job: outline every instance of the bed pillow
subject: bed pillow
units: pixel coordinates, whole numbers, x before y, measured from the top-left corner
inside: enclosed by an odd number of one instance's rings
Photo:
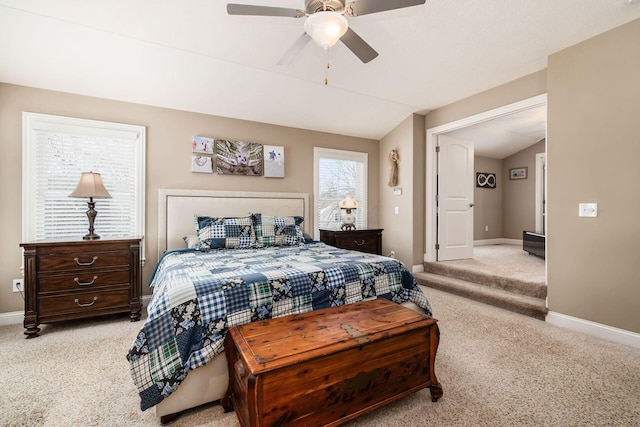
[[[256,236],[257,245],[261,247],[276,246],[297,246],[305,243],[305,241],[302,230],[300,226],[303,222],[304,218],[300,216],[292,216],[284,217],[263,215],[259,213],[253,213],[251,216]]]
[[[200,250],[204,250],[226,248],[251,248],[256,246],[256,238],[253,226],[252,218],[250,216],[242,217],[212,217],[195,215],[194,220],[197,233],[198,243],[196,249]]]
[[[187,245],[187,248],[196,248],[198,244],[198,240],[197,235],[187,235],[183,237],[183,239]]]

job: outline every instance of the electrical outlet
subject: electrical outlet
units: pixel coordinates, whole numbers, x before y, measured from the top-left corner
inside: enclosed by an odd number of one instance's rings
[[[13,292],[22,292],[23,290],[23,279],[14,279],[13,282]]]

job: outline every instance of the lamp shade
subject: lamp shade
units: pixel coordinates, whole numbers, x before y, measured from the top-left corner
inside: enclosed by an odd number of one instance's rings
[[[305,32],[320,46],[326,50],[336,44],[339,39],[345,34],[348,28],[348,21],[342,14],[331,11],[319,11],[307,17],[304,24]]]
[[[75,189],[68,197],[85,198],[111,198],[111,196],[104,186],[100,173],[90,172],[83,172]]]
[[[352,195],[348,195],[341,201],[340,201],[339,205],[341,209],[355,209],[359,206],[358,205],[357,201],[353,200],[351,196]]]

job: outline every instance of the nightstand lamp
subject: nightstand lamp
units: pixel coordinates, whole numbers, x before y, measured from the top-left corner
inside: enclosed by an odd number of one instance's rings
[[[356,228],[355,224],[356,218],[355,213],[352,212],[358,207],[358,203],[349,195],[347,195],[346,198],[340,201],[339,206],[343,211],[342,216],[342,220],[343,224],[341,225],[342,230],[355,230]]]
[[[100,236],[94,232],[94,223],[97,212],[95,209],[95,205],[94,198],[111,198],[111,196],[104,186],[100,173],[88,172],[83,172],[75,190],[68,197],[83,198],[89,198],[88,205],[88,209],[86,213],[89,221],[89,233],[82,238],[85,240],[93,240],[100,239]]]

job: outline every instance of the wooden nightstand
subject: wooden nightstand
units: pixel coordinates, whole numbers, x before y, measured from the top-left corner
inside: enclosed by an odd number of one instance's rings
[[[320,229],[320,240],[329,245],[344,249],[354,250],[382,255],[382,233],[383,229],[365,229],[345,231],[341,230],[334,230]]]
[[[115,239],[67,241],[51,241],[31,242],[19,244],[24,249],[25,283],[25,310],[24,325],[27,338],[38,337],[40,323],[48,323],[125,312],[129,312],[132,322],[140,319],[141,307],[140,238]]]

